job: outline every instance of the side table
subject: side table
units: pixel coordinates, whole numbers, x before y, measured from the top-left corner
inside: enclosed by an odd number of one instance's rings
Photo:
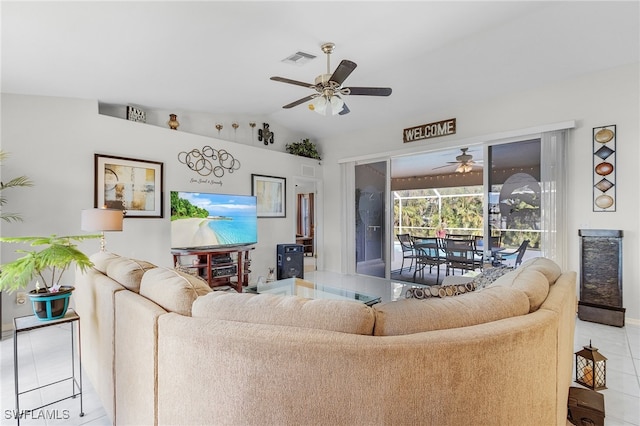
[[[84,416],[82,396],[82,383],[80,339],[80,316],[70,307],[64,317],[54,320],[43,321],[39,319],[34,315],[14,318],[14,330],[13,334],[14,344],[14,370],[16,418],[19,426],[22,415],[20,411],[20,397],[21,395],[64,382],[71,381],[71,394],[65,397],[28,410],[30,412],[43,408],[67,399],[72,398],[80,397],[80,417]],[[65,324],[69,322],[71,330],[71,376],[35,388],[20,392],[19,387],[18,344],[18,334],[50,326]],[[78,367],[76,368],[74,345],[75,341],[74,322],[77,322],[78,334],[78,340],[77,344],[78,352]]]

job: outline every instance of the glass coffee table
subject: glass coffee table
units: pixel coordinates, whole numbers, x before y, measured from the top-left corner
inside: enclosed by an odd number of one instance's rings
[[[363,294],[353,290],[332,287],[297,278],[289,278],[267,283],[250,285],[244,288],[244,292],[257,294],[266,293],[282,295],[294,295],[311,299],[327,299],[356,301],[361,302],[368,306],[371,306],[381,301],[381,297]]]

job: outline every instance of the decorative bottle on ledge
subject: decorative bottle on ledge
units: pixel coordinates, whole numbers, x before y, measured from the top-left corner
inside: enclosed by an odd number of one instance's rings
[[[170,119],[167,123],[172,130],[177,130],[180,124],[177,119],[177,115],[175,114],[171,114],[169,115]]]

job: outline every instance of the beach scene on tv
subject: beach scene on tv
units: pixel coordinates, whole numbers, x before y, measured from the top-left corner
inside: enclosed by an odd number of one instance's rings
[[[171,247],[184,249],[205,248],[252,244],[257,242],[257,215],[256,198],[252,196],[206,193],[171,191]]]

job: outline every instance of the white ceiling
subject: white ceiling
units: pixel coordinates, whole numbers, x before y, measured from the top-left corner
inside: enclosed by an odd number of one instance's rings
[[[639,61],[639,2],[542,2],[424,1],[396,2],[222,1],[64,2],[2,2],[2,92],[93,99],[112,104],[132,104],[151,109],[228,114],[258,115],[318,140],[372,126],[414,117],[441,119],[439,111],[567,79],[583,74]],[[328,40],[336,44],[331,66],[332,71],[343,58],[359,64],[344,86],[381,86],[394,88],[391,97],[346,96],[351,113],[344,116],[323,117],[308,110],[305,104],[286,111],[281,106],[312,93],[309,89],[268,80],[273,75],[309,82],[326,70],[326,61],[319,46]],[[301,66],[286,64],[280,61],[298,51],[316,54],[317,58]]]

